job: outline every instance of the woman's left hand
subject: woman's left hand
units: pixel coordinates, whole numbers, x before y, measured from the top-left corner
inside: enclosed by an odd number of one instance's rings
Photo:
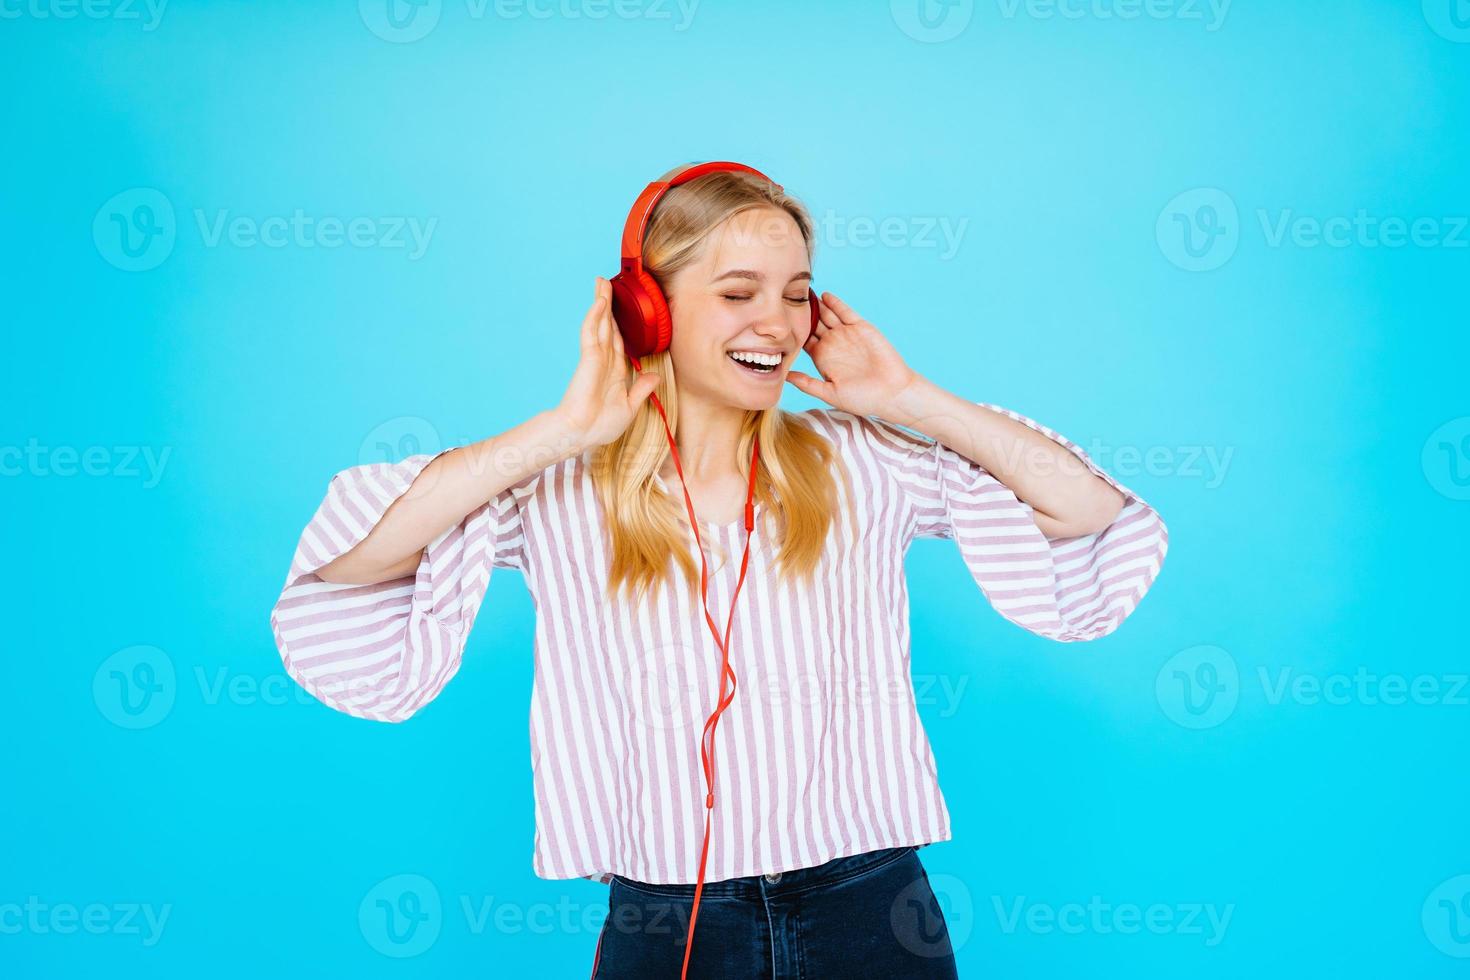
[[[839,409],[858,415],[873,415],[892,418],[896,412],[897,398],[920,377],[907,365],[894,347],[878,330],[833,293],[827,292],[820,296],[820,322],[804,347],[825,381],[795,370],[789,371],[786,379],[801,391],[820,399]]]

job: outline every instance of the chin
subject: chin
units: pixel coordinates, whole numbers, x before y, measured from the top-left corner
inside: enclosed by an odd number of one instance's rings
[[[727,400],[731,404],[748,411],[756,411],[767,410],[775,406],[779,403],[781,392],[781,386],[773,382],[768,392],[753,391],[738,391],[728,393]]]

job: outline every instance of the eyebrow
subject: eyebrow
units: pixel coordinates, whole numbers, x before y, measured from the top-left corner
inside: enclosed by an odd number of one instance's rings
[[[712,283],[731,278],[737,278],[758,281],[763,281],[765,277],[758,271],[742,269],[731,269],[711,280]],[[812,280],[812,272],[804,271],[793,276],[788,282],[795,282],[801,280]]]

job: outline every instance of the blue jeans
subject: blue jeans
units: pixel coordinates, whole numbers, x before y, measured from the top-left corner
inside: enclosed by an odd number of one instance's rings
[[[815,867],[704,883],[689,969],[689,978],[731,978],[735,980],[789,980],[817,978],[957,978],[957,971],[945,921],[914,846],[899,846],[838,858]],[[599,937],[593,980],[679,980],[695,886],[647,884],[614,875],[609,884],[609,912]]]

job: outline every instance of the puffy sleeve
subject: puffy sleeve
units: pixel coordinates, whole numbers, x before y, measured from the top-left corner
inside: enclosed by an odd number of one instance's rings
[[[1161,569],[1168,545],[1167,529],[1157,511],[1097,466],[1082,449],[1051,429],[1015,412],[987,403],[977,403],[1037,430],[1075,455],[1088,469],[1121,493],[1126,503],[1111,525],[1090,535],[1053,539],[1046,537],[1033,520],[1033,509],[985,469],[948,447],[877,418],[862,418],[862,426],[881,465],[901,487],[911,509],[907,536],[955,539],[969,571],[992,606],[1007,619],[1033,633],[1062,642],[1091,640],[1110,634],[1135,609]]]
[[[509,488],[430,541],[414,574],[371,585],[332,584],[321,580],[315,572],[362,541],[395,500],[407,491],[421,471],[440,454],[418,454],[397,462],[359,465],[339,472],[330,480],[324,500],[302,532],[284,586],[269,616],[277,646],[288,674],[316,698],[334,709],[362,718],[390,722],[403,722],[435,697],[458,670],[466,640],[487,589],[492,567],[523,568],[524,544],[519,507]]]

